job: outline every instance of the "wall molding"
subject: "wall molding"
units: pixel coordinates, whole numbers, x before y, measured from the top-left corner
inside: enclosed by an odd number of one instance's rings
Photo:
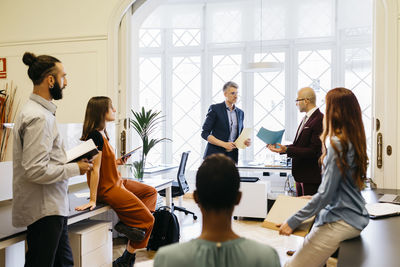
[[[109,36],[105,35],[99,35],[95,36],[90,36],[72,37],[68,38],[50,39],[40,39],[34,40],[20,41],[8,42],[0,43],[0,47],[4,47],[19,46],[26,45],[47,44],[65,43],[72,42],[81,42],[92,41],[107,40]]]

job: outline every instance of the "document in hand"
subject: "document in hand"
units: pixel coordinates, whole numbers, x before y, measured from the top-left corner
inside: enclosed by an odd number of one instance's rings
[[[309,199],[304,199],[302,198],[283,195],[279,195],[276,200],[274,204],[268,213],[266,218],[261,226],[274,230],[280,230],[275,224],[282,224],[290,217],[299,210],[303,208],[309,201]],[[302,223],[298,228],[294,230],[293,234],[304,237],[310,230],[314,221],[315,215]]]
[[[365,206],[369,214],[369,217],[374,219],[379,218],[395,216],[400,215],[400,205],[389,203],[369,203],[365,205]]]
[[[261,139],[264,143],[268,144],[272,144],[281,143],[283,134],[285,130],[275,131],[271,131],[263,127],[262,126],[257,134],[257,137]]]
[[[75,162],[80,160],[84,158],[90,159],[95,155],[98,153],[97,147],[95,145],[92,139],[90,139],[86,141],[71,149],[67,151],[66,152],[67,159],[67,163],[71,162]]]
[[[244,143],[246,140],[250,138],[252,132],[252,128],[244,128],[241,133],[239,137],[235,140],[234,145],[235,143],[236,148],[241,149],[247,148],[246,147],[246,145]]]

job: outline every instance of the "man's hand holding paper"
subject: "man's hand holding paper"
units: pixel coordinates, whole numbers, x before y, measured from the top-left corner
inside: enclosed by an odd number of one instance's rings
[[[239,149],[243,149],[251,145],[251,141],[250,137],[252,132],[252,128],[244,128],[239,137],[235,140],[234,145]]]

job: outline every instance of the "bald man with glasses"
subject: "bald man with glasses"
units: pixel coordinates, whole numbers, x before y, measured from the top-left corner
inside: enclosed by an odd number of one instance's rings
[[[272,144],[266,145],[270,150],[282,154],[287,154],[287,156],[292,158],[292,174],[296,182],[296,190],[298,196],[308,195],[312,195],[316,193],[321,182],[321,169],[318,160],[321,155],[322,147],[320,137],[323,127],[323,115],[316,105],[316,96],[314,90],[308,86],[298,91],[298,95],[296,100],[296,104],[300,112],[306,113],[301,122],[297,130],[293,144],[287,146],[279,144]]]

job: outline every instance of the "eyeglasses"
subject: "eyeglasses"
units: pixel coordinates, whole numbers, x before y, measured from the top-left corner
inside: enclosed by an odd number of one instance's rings
[[[307,99],[308,98],[299,98],[301,99],[296,99],[295,101],[296,103]]]

